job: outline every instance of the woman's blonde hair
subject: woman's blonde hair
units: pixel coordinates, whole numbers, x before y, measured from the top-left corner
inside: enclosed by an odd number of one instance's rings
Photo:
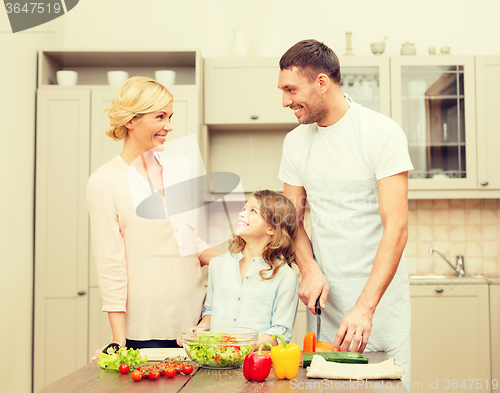
[[[298,221],[296,209],[291,201],[283,195],[270,190],[262,190],[251,194],[258,201],[260,208],[260,212],[266,223],[275,229],[275,233],[271,236],[271,240],[264,248],[262,256],[269,268],[260,271],[260,275],[263,280],[272,279],[277,273],[281,267],[288,263],[295,263],[295,255],[293,241],[298,232]],[[229,250],[232,253],[241,252],[245,247],[246,243],[244,239],[236,235],[232,240]],[[278,265],[278,259],[282,260]]]
[[[151,78],[136,76],[128,79],[120,88],[116,94],[111,106],[105,110],[110,119],[110,126],[106,131],[106,135],[115,140],[122,140],[127,134],[128,130],[125,125],[130,120],[143,114],[158,111],[164,108],[173,98],[172,94],[162,85]]]

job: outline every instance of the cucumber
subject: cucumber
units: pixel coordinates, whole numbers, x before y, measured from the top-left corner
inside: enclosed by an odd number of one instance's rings
[[[330,362],[344,363],[363,364],[367,364],[369,359],[365,356],[356,352],[313,352],[309,353],[303,353],[303,368],[308,367],[311,363],[314,355],[318,355],[322,357],[326,360]]]

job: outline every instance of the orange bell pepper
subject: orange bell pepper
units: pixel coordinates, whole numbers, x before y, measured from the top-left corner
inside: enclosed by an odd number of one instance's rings
[[[314,353],[315,352],[334,352],[333,343],[326,342],[322,341],[317,341],[316,344]]]
[[[303,343],[303,353],[308,353],[317,351],[316,350],[316,336],[314,332],[310,332],[305,335]]]

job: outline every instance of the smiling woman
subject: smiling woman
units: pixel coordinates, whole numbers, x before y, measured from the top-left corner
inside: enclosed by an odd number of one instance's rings
[[[185,326],[195,325],[199,320],[205,293],[200,266],[209,262],[212,256],[220,254],[195,236],[194,220],[190,213],[169,216],[163,190],[165,186],[190,179],[192,175],[189,161],[183,157],[164,152],[164,144],[168,134],[172,131],[173,97],[165,87],[152,79],[141,77],[132,77],[118,91],[112,104],[106,111],[110,118],[110,127],[105,134],[116,140],[124,139],[123,152],[96,170],[89,179],[87,189],[87,203],[91,220],[92,240],[99,281],[100,292],[104,311],[108,313],[112,331],[112,343],[135,348],[176,346],[175,339]],[[156,219],[145,219],[136,213],[135,204],[138,195],[156,198],[163,215]],[[158,306],[158,299],[168,299],[173,292],[182,302],[170,302]],[[94,353],[96,359],[102,348]],[[185,249],[193,250],[186,254]]]

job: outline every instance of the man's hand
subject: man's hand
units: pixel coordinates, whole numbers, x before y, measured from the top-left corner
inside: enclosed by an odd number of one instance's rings
[[[312,264],[308,267],[307,272],[302,272],[303,279],[298,291],[298,295],[300,299],[314,315],[316,315],[315,308],[316,301],[320,296],[320,308],[325,309],[327,298],[329,291],[329,283],[317,264]]]
[[[344,317],[335,338],[333,345],[334,348],[341,348],[342,351],[349,351],[350,346],[352,352],[357,352],[362,353],[365,349],[371,332],[372,326],[373,313],[361,305],[356,304],[354,308]]]

